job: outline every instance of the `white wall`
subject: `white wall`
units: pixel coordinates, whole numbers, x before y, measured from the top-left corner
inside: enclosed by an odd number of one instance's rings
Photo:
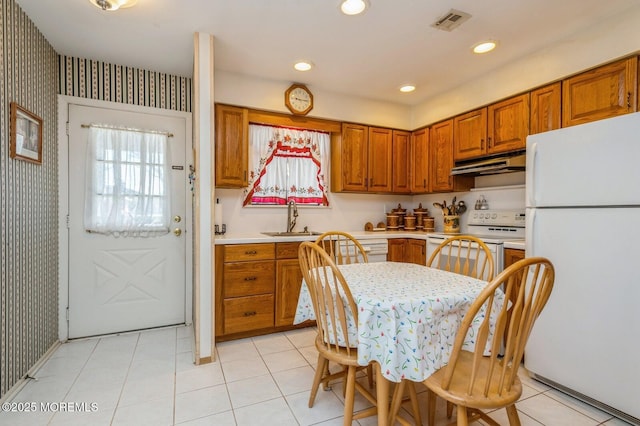
[[[611,19],[591,27],[586,31],[572,35],[548,48],[528,54],[519,60],[459,87],[416,106],[412,111],[411,129],[415,129],[515,94],[520,93],[593,67],[636,52],[640,49],[640,5]]]
[[[522,59],[412,108],[406,106],[350,97],[310,87],[314,94],[315,108],[310,114],[315,117],[412,130],[512,95],[531,89],[640,50],[640,5],[581,33],[575,34],[551,47],[525,55]],[[450,201],[454,194],[472,207],[480,192],[475,192],[411,196],[331,194],[332,209],[301,209],[297,230],[307,225],[313,230],[340,228],[358,230],[368,221],[384,220],[383,210],[400,202],[410,210],[421,202],[436,219],[436,229],[442,229],[442,215],[431,206],[434,201]],[[263,80],[216,70],[215,81],[215,101],[225,103],[278,112],[288,112],[284,106],[283,93],[292,82],[282,82]],[[223,214],[230,232],[284,230],[286,219],[286,210],[282,208],[241,208],[242,190],[216,190],[215,197],[223,201]],[[492,208],[499,209],[524,208],[524,188],[491,190],[484,193]],[[476,186],[497,186],[524,183],[524,173],[477,178]]]
[[[411,110],[409,106],[353,97],[322,90],[309,85],[314,97],[314,107],[309,116],[313,117],[381,126],[408,130],[412,130],[410,123],[411,115]],[[286,82],[252,78],[247,76],[216,70],[215,77],[215,102],[235,105],[276,112],[291,113],[284,105],[284,92],[294,82]]]

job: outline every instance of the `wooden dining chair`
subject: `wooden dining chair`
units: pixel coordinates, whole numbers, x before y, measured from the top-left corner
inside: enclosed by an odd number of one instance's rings
[[[315,342],[318,353],[318,363],[315,373],[309,401],[309,407],[313,406],[320,383],[326,383],[343,375],[338,373],[329,376],[325,374],[329,362],[337,363],[346,370],[345,393],[344,424],[351,425],[352,420],[377,414],[376,397],[356,380],[356,373],[358,369],[357,341],[350,341],[348,330],[349,324],[356,327],[358,314],[355,302],[341,272],[327,252],[317,244],[309,242],[302,242],[299,248],[299,260],[301,269],[312,300],[318,332]],[[354,414],[353,409],[356,390],[373,404],[372,408]]]
[[[366,251],[359,241],[356,240],[351,234],[341,231],[328,231],[318,236],[315,242],[323,248],[337,265],[357,263],[368,263],[368,257]],[[367,375],[370,389],[373,387],[373,378],[374,374],[372,366],[370,364],[367,368]],[[328,362],[327,362],[325,375],[330,375]],[[329,382],[323,382],[323,386],[327,387]]]
[[[356,263],[368,263],[368,256],[363,246],[351,234],[341,231],[329,231],[319,235],[315,242],[323,248],[331,257],[334,262],[338,265]]]
[[[480,239],[470,235],[458,235],[448,238],[439,245],[431,255],[427,261],[427,266],[460,274],[488,281],[492,280],[494,275],[494,260],[490,250],[486,244]]]
[[[479,238],[469,235],[457,235],[448,238],[441,243],[430,256],[426,264],[427,266],[489,281],[494,278],[494,261],[490,250],[486,244]],[[447,402],[447,418],[451,418],[453,412],[454,406],[451,402]]]
[[[535,322],[550,297],[555,277],[554,267],[548,259],[539,257],[522,259],[506,269],[490,282],[472,304],[463,319],[457,333],[448,364],[435,372],[423,382],[428,390],[428,426],[434,426],[435,416],[436,395],[457,406],[457,425],[462,426],[481,418],[488,424],[500,426],[482,410],[505,408],[511,425],[521,425],[515,404],[522,394],[522,387],[518,374],[527,341]],[[475,347],[471,350],[463,349],[468,334],[472,329],[472,323],[480,324],[475,339]],[[494,338],[491,344],[489,356],[484,355],[491,329],[494,336],[502,336],[506,330],[507,338],[503,351],[504,355],[500,356],[502,339]],[[495,323],[492,330],[489,315],[485,314],[487,307],[493,306]],[[496,298],[497,292],[505,292],[502,299]],[[515,302],[511,309],[509,322],[510,300]]]

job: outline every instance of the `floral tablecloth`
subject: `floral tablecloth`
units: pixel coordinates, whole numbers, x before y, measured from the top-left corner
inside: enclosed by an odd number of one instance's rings
[[[459,325],[465,312],[488,282],[461,275],[410,263],[383,262],[379,263],[340,265],[339,268],[349,285],[358,309],[358,324],[350,323],[350,340],[358,342],[358,363],[363,366],[374,360],[380,364],[382,375],[392,382],[399,382],[402,378],[421,382],[447,363]],[[306,320],[316,320],[307,284],[303,281],[294,322],[298,324]],[[465,345],[471,348],[474,344],[472,331]]]

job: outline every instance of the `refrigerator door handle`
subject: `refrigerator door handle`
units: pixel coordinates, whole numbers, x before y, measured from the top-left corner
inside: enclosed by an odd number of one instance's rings
[[[530,146],[530,150],[528,151],[526,168],[528,181],[526,183],[527,196],[526,205],[528,207],[536,207],[537,203],[535,199],[535,193],[534,189],[535,185],[535,168],[537,152],[537,142],[532,142]]]
[[[529,256],[533,253],[533,249],[534,237],[533,236],[535,219],[536,213],[536,209],[530,208],[526,210],[525,227],[525,255]]]

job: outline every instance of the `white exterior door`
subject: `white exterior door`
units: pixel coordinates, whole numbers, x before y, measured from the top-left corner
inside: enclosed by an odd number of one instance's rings
[[[69,234],[69,306],[68,316],[69,338],[74,338],[185,323],[186,275],[186,238],[187,210],[186,190],[187,168],[185,156],[186,136],[186,120],[183,118],[124,111],[106,108],[69,104],[69,165],[68,176],[69,210],[68,230]],[[153,237],[120,237],[86,232],[83,222],[87,176],[86,164],[89,129],[83,126],[91,123],[167,132],[173,135],[169,138],[171,171],[171,233]]]

